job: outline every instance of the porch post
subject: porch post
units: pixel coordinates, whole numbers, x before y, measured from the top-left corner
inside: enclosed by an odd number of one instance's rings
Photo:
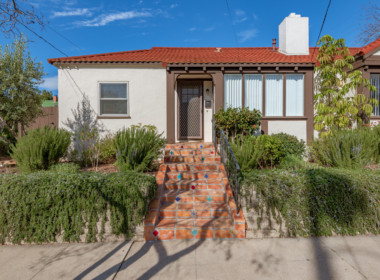
[[[175,74],[171,72],[167,71],[167,121],[166,119],[167,125],[167,143],[171,144],[176,142],[175,141]]]
[[[214,86],[215,84],[214,102],[215,112],[216,112],[221,108],[223,108],[224,104],[224,78],[222,70],[217,72],[213,73],[209,73],[212,75]]]

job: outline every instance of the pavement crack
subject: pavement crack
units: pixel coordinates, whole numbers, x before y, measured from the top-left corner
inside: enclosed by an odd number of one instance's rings
[[[112,279],[113,280],[115,279],[122,266],[126,259],[129,253],[135,242],[136,241],[132,241],[132,243],[126,253],[119,266]]]
[[[329,247],[326,243],[322,241],[323,245],[327,247],[330,250],[338,257],[347,264],[360,274],[363,278],[368,280],[369,278],[356,267],[352,265],[348,262],[346,261],[344,257],[343,257],[335,250]]]

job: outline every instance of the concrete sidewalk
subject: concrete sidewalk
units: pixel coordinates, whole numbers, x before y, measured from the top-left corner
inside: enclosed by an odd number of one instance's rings
[[[194,240],[155,242],[125,242],[85,244],[68,244],[46,245],[0,246],[0,279],[219,279],[319,279],[380,279],[380,236],[359,236],[357,237],[337,237],[313,239],[300,238],[227,240]]]

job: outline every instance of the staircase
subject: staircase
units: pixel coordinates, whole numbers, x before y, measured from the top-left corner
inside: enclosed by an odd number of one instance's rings
[[[216,154],[213,145],[208,143],[182,143],[167,145],[165,149],[164,163],[160,167],[156,178],[158,185],[157,195],[150,205],[149,211],[144,223],[144,240],[200,239],[217,238],[245,238],[245,220],[241,211],[237,213],[235,204],[224,167],[220,161],[220,156]]]

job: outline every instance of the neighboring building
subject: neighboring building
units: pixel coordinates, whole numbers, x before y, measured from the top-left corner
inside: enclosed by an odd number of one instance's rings
[[[164,132],[169,143],[194,140],[212,142],[212,116],[220,107],[248,107],[262,111],[262,130],[266,133],[286,132],[302,139],[311,141],[314,131],[313,124],[314,112],[313,103],[314,77],[313,73],[318,50],[309,47],[309,35],[308,18],[292,13],[279,25],[279,49],[274,39],[273,47],[235,48],[188,48],[154,47],[150,49],[50,59],[48,61],[58,68],[59,114],[60,127],[67,118],[72,118],[72,110],[85,95],[89,97],[92,106],[104,125],[112,132],[138,123],[155,125],[160,132]],[[362,48],[350,48],[351,53],[356,57],[355,67],[362,70],[380,89],[380,39]],[[380,118],[380,107],[374,109],[374,119]],[[378,99],[379,93],[365,93]]]

